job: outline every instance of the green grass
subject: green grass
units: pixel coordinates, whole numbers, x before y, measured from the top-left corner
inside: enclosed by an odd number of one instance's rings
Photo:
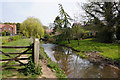
[[[7,39],[11,36],[0,36],[0,38],[4,39],[8,38]]]
[[[63,41],[58,44],[63,44],[71,47],[77,50],[82,51],[98,51],[102,53],[99,53],[105,57],[111,58],[112,59],[119,60],[120,58],[119,50],[118,47],[119,49],[118,44],[109,44],[96,42],[91,39],[86,39],[84,40],[80,40],[80,44],[78,47],[77,40],[71,40],[71,44],[67,44],[69,43],[67,41]]]
[[[8,39],[10,36],[0,36],[0,46],[1,46],[3,42],[7,43]]]
[[[48,63],[47,66],[52,69],[53,72],[56,72],[56,76],[60,79],[58,80],[62,79],[61,80],[64,78],[64,80],[68,80],[66,77],[66,75],[62,69],[60,68],[59,68],[58,64],[52,61],[49,57],[44,51],[44,50],[40,45],[40,51],[41,49],[40,54],[40,59],[44,59],[47,60]]]
[[[10,42],[6,44],[2,45],[3,46],[30,46],[30,40],[28,39],[21,39],[19,40]],[[25,51],[26,49],[19,48],[19,49],[12,48],[6,49],[2,48],[2,51],[6,53],[15,53],[13,52],[18,53]],[[2,58],[7,59],[9,57],[2,55]],[[18,55],[11,55],[13,57]]]
[[[18,76],[18,73],[20,72],[16,71],[12,71],[8,69],[15,69],[18,68],[16,69],[26,68],[23,66],[14,66],[10,67],[6,67],[4,68],[8,70],[6,70],[2,72],[2,76],[3,78],[7,77]],[[9,42],[1,46],[30,46],[30,39],[20,39],[18,40]],[[27,49],[24,48],[16,49],[15,48],[7,49],[2,48],[2,51],[6,53],[18,53],[23,52]],[[10,59],[10,58],[4,55],[1,56],[0,54],[0,57],[2,57],[2,59]],[[7,65],[19,64],[14,61],[11,62]],[[18,55],[14,54],[16,55],[11,54],[10,56],[15,57]],[[3,62],[1,65],[5,64],[7,62]],[[21,78],[22,78],[22,77],[21,76]]]

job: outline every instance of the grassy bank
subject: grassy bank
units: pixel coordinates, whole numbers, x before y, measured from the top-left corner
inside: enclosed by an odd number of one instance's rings
[[[56,76],[60,79],[65,78],[63,79],[67,79],[65,74],[63,70],[60,68],[59,68],[58,64],[52,61],[46,53],[45,53],[43,48],[41,46],[40,49],[41,50],[40,53],[40,59],[44,59],[47,60],[47,66],[52,69],[52,71],[56,73]]]
[[[6,42],[7,44],[7,41],[10,36],[3,36],[5,37],[1,36],[0,37],[0,44],[1,46],[3,42]]]
[[[36,78],[40,75],[25,76],[23,72],[15,71],[10,70],[13,69],[23,69],[26,67],[24,66],[14,66],[10,67],[5,67],[6,70],[2,71],[2,78],[12,78],[10,77],[19,78]],[[41,46],[40,48],[40,59],[44,59],[47,60],[48,64],[46,65],[51,68],[53,72],[55,72],[57,77],[60,78],[65,78],[66,77],[64,73],[59,67],[59,66],[50,59],[44,51],[44,50]],[[4,46],[30,46],[30,39],[19,39],[15,41],[7,42],[8,43],[1,45]],[[3,47],[2,51],[6,53],[19,53],[24,51],[27,49],[21,49],[23,48],[17,49],[14,48],[10,49],[4,49]],[[19,64],[14,61],[11,62],[7,65],[12,65]],[[9,57],[2,55],[0,55],[1,58],[2,56],[2,59],[9,59]],[[17,54],[15,55],[11,55],[13,54],[9,55],[13,57],[17,56]],[[7,62],[2,62],[1,66],[2,65],[3,65]],[[30,54],[26,56],[28,56],[28,57],[32,54]]]
[[[91,39],[87,39],[83,40],[80,40],[80,45],[78,46],[77,40],[71,40],[71,42],[69,45],[67,41],[63,41],[58,44],[60,44],[69,46],[75,49],[76,50],[83,52],[89,51],[87,52],[92,51],[99,51],[101,55],[103,55],[105,57],[117,60],[120,60],[119,47],[117,44],[109,44],[96,42]]]
[[[2,76],[3,78],[16,77],[16,76],[20,78],[25,78],[27,77],[17,71],[13,71],[10,69],[21,69],[26,67],[24,66],[12,66],[10,67],[5,67],[6,70],[2,71]],[[12,41],[2,45],[3,46],[29,46],[30,44],[30,39],[18,39],[20,40]],[[14,49],[4,49],[3,47],[2,51],[6,53],[19,53],[24,51],[27,49],[21,49],[23,48],[18,49],[12,48]],[[19,64],[14,61],[11,62],[7,65],[12,65]],[[9,57],[2,55],[3,56],[0,55],[2,58],[3,59],[9,59]],[[18,55],[17,54],[13,55],[11,54],[10,56],[14,57]],[[6,63],[7,62],[2,62],[2,65]]]

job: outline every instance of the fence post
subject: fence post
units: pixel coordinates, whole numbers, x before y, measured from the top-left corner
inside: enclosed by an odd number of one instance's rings
[[[34,40],[34,46],[33,44],[34,48],[33,50],[34,50],[33,56],[33,60],[36,66],[38,66],[39,58],[39,47],[40,43],[39,45],[39,40],[40,39],[36,38]]]

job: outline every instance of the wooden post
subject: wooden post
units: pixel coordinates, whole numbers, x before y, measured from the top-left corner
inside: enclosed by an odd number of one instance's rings
[[[36,66],[38,66],[39,56],[39,47],[40,43],[39,45],[39,40],[40,39],[36,38],[34,40],[34,47],[33,51],[34,49],[33,60]]]

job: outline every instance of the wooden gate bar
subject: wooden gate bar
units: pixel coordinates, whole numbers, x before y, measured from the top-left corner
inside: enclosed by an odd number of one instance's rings
[[[8,54],[33,54],[31,53],[5,53]]]
[[[30,58],[20,58],[14,59],[16,58],[12,59],[0,59],[0,61],[4,61],[15,60],[28,60]]]
[[[18,64],[14,65],[9,65],[3,66],[1,67],[6,67],[17,66],[23,66],[23,64]],[[25,65],[25,64],[24,63],[24,65]]]
[[[0,53],[6,56],[9,57],[8,59],[0,59],[0,61],[7,61],[4,65],[2,65],[2,67],[8,67],[8,66],[22,66],[22,65],[25,65],[26,64],[21,62],[20,60],[29,60],[29,58],[19,58],[20,56],[24,54],[32,54],[33,62],[35,63],[35,66],[38,66],[38,62],[39,62],[39,39],[35,38],[34,41],[33,41],[34,43],[31,44],[30,46],[0,46],[0,48],[29,48],[25,50],[25,51],[20,53],[19,51],[18,53],[15,52],[14,53],[5,53],[3,51],[0,50]],[[18,62],[19,64],[8,65],[11,61],[15,61]],[[11,56],[11,54],[18,54],[18,55],[16,55],[15,57]],[[29,50],[32,50],[32,52],[28,52]],[[28,53],[27,52],[28,52]],[[3,69],[2,70],[3,70]]]
[[[32,46],[0,46],[0,48],[32,48]]]

